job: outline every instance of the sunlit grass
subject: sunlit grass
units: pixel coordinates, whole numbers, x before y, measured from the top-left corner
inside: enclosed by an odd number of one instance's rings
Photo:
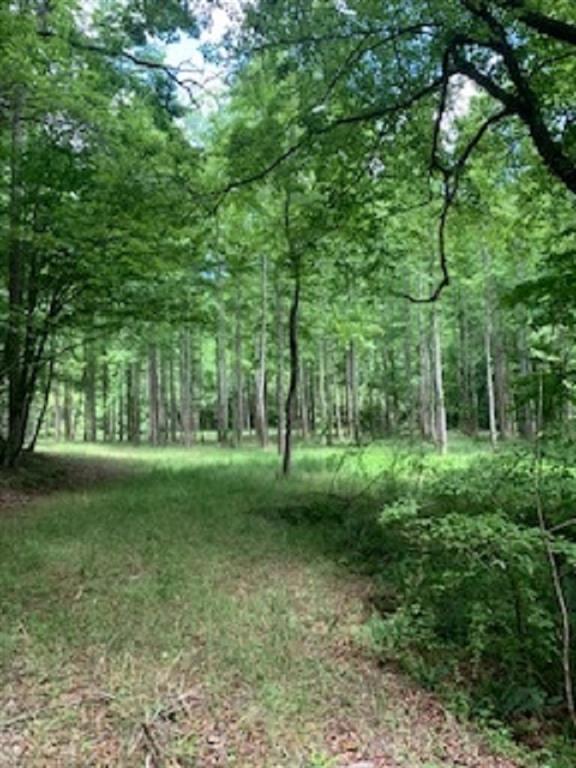
[[[0,656],[4,675],[16,692],[28,679],[41,714],[35,720],[34,738],[39,750],[64,727],[84,760],[98,736],[87,734],[82,709],[58,704],[71,688],[95,687],[110,697],[108,711],[125,765],[141,764],[127,753],[137,724],[151,718],[177,694],[198,688],[204,721],[171,738],[170,749],[197,752],[203,731],[214,727],[213,718],[229,719],[228,728],[266,743],[266,756],[254,763],[238,757],[237,765],[320,765],[324,754],[322,723],[335,707],[340,717],[390,722],[399,716],[385,689],[362,693],[366,683],[358,672],[334,660],[329,649],[348,644],[363,613],[361,590],[332,555],[329,530],[317,525],[292,525],[266,511],[290,505],[296,497],[317,493],[341,493],[361,489],[392,467],[411,476],[426,469],[466,464],[487,449],[462,442],[453,455],[442,459],[429,449],[415,451],[403,441],[365,448],[299,448],[290,480],[280,480],[277,453],[251,447],[235,450],[209,446],[153,449],[100,445],[50,445],[42,448],[60,456],[124,462],[131,471],[100,488],[56,495],[35,503],[24,516],[3,521],[0,528],[0,593],[1,597]],[[416,768],[430,761],[414,749],[410,765]]]

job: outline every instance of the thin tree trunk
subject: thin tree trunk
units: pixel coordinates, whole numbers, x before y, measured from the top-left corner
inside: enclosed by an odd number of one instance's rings
[[[425,325],[420,315],[419,322],[419,342],[420,364],[419,395],[419,416],[420,432],[423,439],[428,440],[434,438],[433,415],[433,397],[432,370],[429,340]]]
[[[483,256],[485,276],[485,327],[484,338],[486,375],[489,434],[492,447],[496,447],[498,439],[495,386],[494,379],[493,340],[493,321],[492,302],[491,279],[491,259],[489,251],[484,247]]]
[[[149,415],[149,442],[153,445],[159,444],[159,419],[160,413],[158,371],[158,352],[155,344],[150,344],[148,351],[148,393]]]
[[[258,368],[256,376],[256,387],[255,420],[257,433],[260,444],[264,449],[267,445],[268,437],[267,408],[266,399],[266,376],[267,354],[267,314],[268,292],[268,268],[267,257],[263,254],[261,261],[260,324],[258,340]]]
[[[27,452],[34,452],[46,414],[48,406],[53,378],[54,366],[54,358],[51,357],[46,375],[45,390],[44,388],[43,400],[31,440],[26,449]]]
[[[54,414],[54,437],[57,442],[61,442],[62,438],[63,413],[61,397],[61,384],[57,380],[52,387],[53,394]]]
[[[441,454],[445,454],[447,450],[448,440],[445,400],[443,378],[443,370],[441,338],[437,307],[434,306],[432,313],[432,326],[434,370],[435,411],[436,417],[436,438],[438,448]]]
[[[283,473],[286,477],[290,473],[292,457],[292,436],[297,400],[299,365],[298,330],[298,318],[300,299],[300,278],[299,269],[296,268],[292,301],[289,316],[289,329],[290,372],[288,392],[285,409],[285,434],[283,464]]]
[[[85,344],[85,351],[84,390],[84,439],[88,442],[96,442],[97,438],[96,403],[96,362],[95,351],[92,344]]]
[[[220,298],[218,309],[218,323],[216,345],[217,389],[217,420],[218,442],[222,444],[226,443],[228,439],[229,427],[229,401],[227,367],[226,332],[226,322],[225,309],[223,303],[223,298]]]
[[[360,444],[359,402],[358,387],[358,377],[356,347],[354,341],[350,341],[348,352],[349,399],[350,435],[356,445]]]
[[[175,366],[174,354],[170,351],[168,359],[169,398],[169,435],[171,444],[176,444],[177,440],[178,422],[178,415]]]
[[[494,353],[494,377],[496,408],[501,438],[504,440],[511,436],[511,429],[509,411],[510,398],[509,391],[506,353],[502,336],[498,332]]]
[[[485,331],[485,349],[486,371],[487,398],[488,406],[488,418],[490,441],[493,448],[497,447],[498,435],[496,416],[496,407],[494,385],[494,380],[492,350],[492,327],[490,307],[487,302],[486,308]]]
[[[124,371],[122,367],[119,376],[119,380],[117,384],[117,389],[118,397],[116,411],[116,436],[120,444],[124,442],[125,434],[124,405],[125,401],[124,396]]]
[[[166,444],[169,439],[169,386],[168,377],[167,356],[165,350],[160,349],[158,356],[159,386],[158,399],[158,439],[160,444]]]
[[[202,336],[198,327],[191,341],[191,356],[190,360],[191,368],[191,425],[192,439],[195,443],[198,438],[198,433],[201,428],[202,388]]]
[[[182,434],[182,440],[185,446],[190,446],[192,442],[191,403],[191,370],[190,347],[190,332],[187,327],[181,334],[180,345],[180,411]]]
[[[141,433],[141,419],[140,396],[141,373],[139,362],[132,362],[127,369],[128,382],[127,380],[127,399],[128,421],[128,438],[130,442],[136,445],[140,443]]]
[[[103,437],[105,442],[109,442],[112,440],[113,426],[110,397],[110,379],[108,362],[105,358],[102,363],[101,376],[102,374],[102,403],[103,425]]]
[[[234,353],[235,357],[234,372],[235,381],[234,434],[234,439],[235,445],[240,446],[242,442],[244,426],[244,387],[243,364],[243,346],[241,316],[242,310],[239,297],[237,297],[236,305]]]
[[[533,439],[536,433],[536,422],[534,404],[531,399],[525,398],[525,402],[520,406],[519,426],[522,436],[528,439]],[[532,364],[529,355],[528,344],[525,332],[523,332],[520,338],[519,345],[519,360],[520,373],[525,383],[533,373]]]
[[[334,391],[334,407],[335,411],[336,433],[336,438],[339,443],[342,440],[343,430],[342,420],[342,416],[341,393],[339,383],[336,376]]]
[[[71,388],[69,382],[65,380],[64,385],[64,404],[63,408],[64,426],[64,436],[66,441],[70,442],[74,440],[74,430],[73,401]]]
[[[308,393],[307,386],[306,368],[304,364],[299,364],[299,381],[298,394],[301,432],[302,440],[305,441],[308,439],[310,430],[309,421]]]
[[[278,453],[282,455],[284,448],[285,416],[284,373],[284,363],[285,359],[284,350],[284,342],[283,305],[279,282],[280,282],[278,273],[275,280],[276,344],[276,399],[277,421],[277,443]]]

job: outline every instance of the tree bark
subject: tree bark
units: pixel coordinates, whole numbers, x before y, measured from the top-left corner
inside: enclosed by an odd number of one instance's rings
[[[85,344],[84,395],[84,439],[88,442],[96,442],[97,438],[96,390],[96,357],[95,350],[92,344]]]
[[[218,323],[216,345],[217,389],[217,423],[218,443],[224,444],[228,441],[229,425],[229,401],[227,367],[226,332],[226,320],[225,311],[222,300],[220,300],[218,311]]]
[[[128,379],[127,384],[128,437],[132,444],[139,445],[141,436],[141,419],[140,396],[141,372],[139,362],[134,362],[129,365],[127,372]]]
[[[435,410],[436,432],[436,441],[440,454],[446,454],[448,443],[447,426],[443,374],[442,349],[438,313],[438,308],[434,306],[432,312],[432,325],[434,376]]]
[[[349,407],[349,424],[350,436],[354,443],[358,445],[360,441],[359,404],[358,381],[356,345],[352,339],[349,344],[347,358],[348,403]]]
[[[488,407],[488,418],[490,441],[493,448],[497,446],[498,436],[496,413],[496,408],[492,351],[492,327],[491,312],[488,302],[486,308],[485,331],[485,350],[486,372],[487,397]]]
[[[284,365],[284,345],[285,339],[283,317],[283,306],[279,275],[277,272],[275,281],[276,343],[276,399],[277,421],[277,445],[278,453],[282,455],[284,448],[285,413],[284,376],[285,376]]]
[[[74,428],[74,416],[73,412],[74,406],[72,393],[69,381],[65,381],[64,384],[64,432],[65,440],[69,442],[73,441],[75,437]]]
[[[242,326],[241,318],[242,312],[242,307],[238,296],[236,301],[235,324],[234,351],[235,362],[234,363],[235,392],[234,405],[234,444],[239,447],[242,443],[244,427],[244,387],[243,364],[243,349]]]
[[[288,393],[285,408],[285,428],[284,451],[282,469],[285,476],[290,473],[292,460],[292,442],[293,426],[296,413],[299,367],[298,322],[301,289],[299,264],[295,269],[293,293],[289,317],[289,352],[290,372]]]
[[[264,254],[261,259],[261,281],[260,304],[260,323],[258,339],[258,367],[256,375],[256,391],[255,414],[256,431],[261,447],[266,448],[268,440],[267,408],[266,399],[266,369],[267,347],[267,295],[268,291],[267,284],[267,258]]]
[[[180,415],[182,434],[182,440],[185,446],[190,446],[192,442],[191,401],[191,369],[190,346],[190,330],[187,328],[182,331],[180,342]]]
[[[25,436],[26,424],[25,420],[26,396],[23,363],[23,340],[25,329],[24,284],[25,276],[24,257],[21,240],[21,201],[20,168],[24,131],[21,113],[23,102],[22,94],[17,94],[11,120],[9,180],[8,221],[8,321],[6,327],[4,350],[4,369],[8,379],[8,432],[4,449],[3,463],[7,466],[13,466],[22,450]]]
[[[158,352],[155,344],[150,344],[148,351],[148,393],[149,415],[149,442],[153,445],[159,444],[159,427],[160,413],[158,369]]]
[[[300,422],[302,441],[308,440],[310,431],[309,408],[306,368],[305,364],[299,364],[298,369],[299,377],[298,398],[299,404]]]

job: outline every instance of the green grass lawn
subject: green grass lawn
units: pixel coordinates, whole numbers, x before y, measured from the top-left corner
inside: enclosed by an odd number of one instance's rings
[[[360,451],[303,449],[298,453],[293,478],[279,481],[277,456],[254,449],[226,450],[215,447],[172,449],[50,446],[50,453],[80,461],[113,460],[127,469],[94,487],[52,495],[0,519],[0,656],[2,683],[0,698],[0,766],[217,766],[308,768],[334,766],[431,768],[464,765],[502,768],[523,763],[490,756],[471,729],[458,723],[433,699],[392,669],[382,669],[361,640],[371,586],[369,579],[347,572],[322,525],[294,525],[266,512],[311,494],[335,494],[371,483],[387,465],[409,474],[446,460],[461,466],[473,461],[482,449],[463,442],[449,460],[422,451],[408,452],[394,444]]]

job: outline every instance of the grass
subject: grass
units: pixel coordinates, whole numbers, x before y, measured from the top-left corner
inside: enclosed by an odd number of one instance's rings
[[[34,503],[32,513],[0,520],[0,658],[3,692],[0,696],[0,765],[121,765],[298,767],[358,765],[423,767],[454,765],[455,753],[483,760],[482,767],[520,765],[511,761],[496,762],[483,748],[477,735],[448,716],[434,700],[391,670],[381,670],[356,640],[367,614],[368,579],[350,574],[338,561],[328,527],[291,524],[265,512],[317,492],[326,495],[364,488],[391,464],[407,476],[443,460],[428,452],[408,452],[394,444],[357,451],[301,449],[292,479],[278,482],[276,455],[251,449],[233,451],[216,448],[171,449],[50,446],[59,456],[114,460],[131,469],[96,488],[57,494]],[[466,466],[484,449],[461,443],[449,461]]]

